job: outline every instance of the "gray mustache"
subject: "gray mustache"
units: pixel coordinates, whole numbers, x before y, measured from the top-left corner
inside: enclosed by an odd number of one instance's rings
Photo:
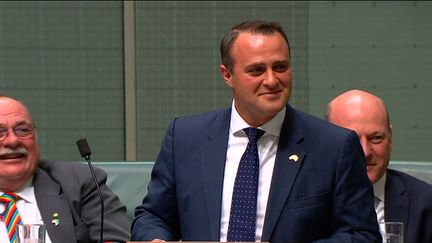
[[[6,148],[0,149],[0,156],[6,156],[12,154],[20,154],[27,155],[28,153],[27,149],[26,149],[22,147],[14,149],[8,148]]]

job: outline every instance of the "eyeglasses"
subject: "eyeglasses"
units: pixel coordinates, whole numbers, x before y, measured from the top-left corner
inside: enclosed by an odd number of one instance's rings
[[[23,139],[28,138],[34,135],[34,131],[36,127],[34,124],[26,123],[21,123],[23,124],[19,124],[12,128],[12,130],[16,137]],[[1,126],[0,127],[0,141],[2,141],[7,137],[9,133],[9,129],[5,127]]]

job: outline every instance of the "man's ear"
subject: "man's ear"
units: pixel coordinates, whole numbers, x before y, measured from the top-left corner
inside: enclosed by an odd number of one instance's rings
[[[225,82],[229,87],[233,87],[232,80],[231,82],[232,77],[232,73],[231,72],[225,65],[221,64],[220,67],[220,71]]]
[[[391,139],[393,138],[392,135],[392,126],[390,123],[389,130],[389,136],[390,142],[391,144],[393,140]]]

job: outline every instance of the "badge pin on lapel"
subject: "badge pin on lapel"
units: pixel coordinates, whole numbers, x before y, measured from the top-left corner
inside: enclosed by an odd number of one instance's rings
[[[295,162],[297,162],[299,158],[298,155],[294,154],[289,156],[289,160],[291,160]]]
[[[56,226],[58,226],[60,222],[59,217],[59,215],[56,211],[53,215],[52,225],[53,224]]]

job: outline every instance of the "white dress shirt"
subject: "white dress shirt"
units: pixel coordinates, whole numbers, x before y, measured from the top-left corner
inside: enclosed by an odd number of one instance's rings
[[[386,173],[384,173],[384,174],[377,182],[373,184],[374,193],[375,197],[375,209],[377,216],[377,220],[379,224],[380,230],[381,235],[384,235],[385,231],[384,225],[385,219],[384,205],[385,201],[385,189],[386,177]]]
[[[20,215],[23,224],[44,224],[40,211],[39,211],[34,192],[34,188],[32,184],[33,176],[24,186],[14,193],[19,195],[20,199],[16,203],[18,211]],[[0,226],[0,242],[9,242],[9,240],[7,232],[6,227],[3,221],[1,221]],[[0,202],[0,212],[3,212],[5,209],[5,205]],[[47,232],[45,238],[45,243],[51,243]],[[0,195],[4,193],[3,191],[0,191]]]
[[[286,108],[284,108],[270,121],[259,128],[265,131],[264,135],[258,140],[257,144],[260,163],[257,202],[256,237],[256,241],[261,241],[263,227],[271,182],[281,127],[284,119]],[[246,128],[251,126],[247,122],[243,120],[236,110],[233,101],[232,106],[228,144],[224,175],[223,190],[221,218],[220,239],[221,242],[226,242],[230,215],[232,196],[237,170],[242,156],[248,144],[248,138],[242,129]]]

